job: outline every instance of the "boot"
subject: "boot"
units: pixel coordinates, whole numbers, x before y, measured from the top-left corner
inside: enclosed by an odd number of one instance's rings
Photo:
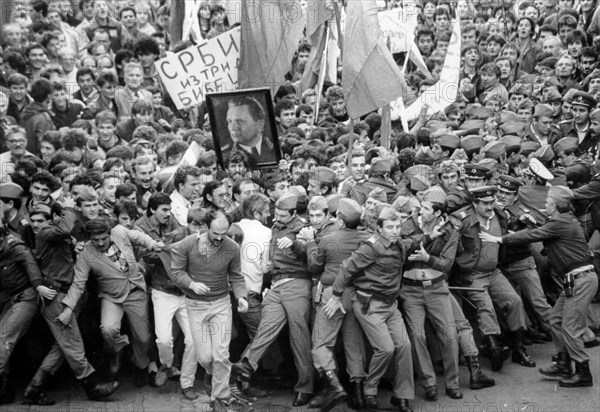
[[[45,384],[51,376],[49,372],[39,369],[38,369],[36,373],[31,380],[27,386],[25,390],[23,395],[24,399],[23,403],[25,404],[46,406],[53,405],[57,402],[56,401],[48,397],[43,388]]]
[[[589,360],[581,362],[575,362],[575,373],[570,377],[565,378],[561,378],[559,382],[559,386],[564,387],[593,387],[593,378],[589,368]]]
[[[491,363],[491,367],[492,371],[497,371],[501,370],[503,366],[503,362],[509,357],[510,353],[510,349],[504,345],[500,346],[497,341],[496,337],[493,335],[486,336],[489,350],[489,358]]]
[[[114,381],[103,383],[98,382],[97,372],[93,372],[93,373],[80,381],[87,395],[90,400],[99,400],[108,397],[118,389],[120,385],[119,381]]]
[[[482,388],[491,387],[495,385],[494,379],[488,377],[481,372],[478,358],[477,354],[472,356],[465,356],[466,363],[470,373],[470,389],[480,389]]]
[[[8,374],[0,374],[0,405],[3,404],[14,403],[15,394],[13,389],[9,382],[8,378]]]
[[[548,367],[539,369],[539,373],[545,376],[554,378],[558,377],[563,378],[567,378],[571,377],[571,360],[569,355],[567,352],[561,351],[556,356],[556,360],[553,364]]]
[[[516,331],[511,332],[512,352],[512,362],[521,364],[522,366],[529,367],[535,367],[536,365],[535,361],[532,360],[526,351],[522,343],[523,333],[521,329]]]
[[[351,408],[356,409],[364,409],[365,405],[363,389],[363,383],[362,379],[357,381],[350,381],[350,391],[348,399],[348,404]]]
[[[335,371],[329,370],[324,372],[324,379],[326,383],[328,390],[322,404],[321,408],[321,412],[326,412],[332,409],[337,404],[342,401],[346,401],[347,395],[344,389],[340,383]]]

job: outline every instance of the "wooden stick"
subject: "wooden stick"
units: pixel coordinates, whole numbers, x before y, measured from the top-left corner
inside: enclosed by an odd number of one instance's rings
[[[349,141],[348,150],[347,167],[349,176],[352,176],[352,155],[353,151],[354,133],[354,119],[351,118],[350,123]]]
[[[317,96],[315,111],[310,127],[310,132],[312,132],[313,127],[318,117],[319,113],[319,109],[323,86],[324,83],[327,65],[327,56],[328,48],[330,27],[327,21],[325,24],[326,29],[324,34],[326,40],[323,52],[321,65],[319,71],[319,75],[316,86]]]

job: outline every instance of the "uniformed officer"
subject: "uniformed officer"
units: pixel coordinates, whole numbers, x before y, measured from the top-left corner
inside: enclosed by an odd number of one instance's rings
[[[545,224],[538,228],[524,230],[500,237],[482,233],[481,237],[486,242],[497,242],[509,245],[515,245],[543,241],[551,264],[564,280],[564,289],[551,312],[550,321],[554,344],[559,353],[557,362],[546,368],[539,369],[544,376],[561,378],[558,385],[565,387],[588,387],[594,385],[589,367],[589,357],[585,350],[583,338],[586,328],[585,314],[598,288],[598,280],[594,272],[591,252],[585,240],[582,230],[570,209],[570,203],[573,199],[573,192],[565,186],[555,186],[550,189],[546,201],[546,211],[551,217]],[[572,375],[571,360],[575,360],[575,373]]]
[[[347,285],[353,285],[357,296],[352,305],[354,313],[374,351],[364,385],[365,407],[373,409],[378,407],[377,394],[379,382],[385,373],[391,360],[395,368],[394,373],[393,393],[391,403],[402,411],[412,411],[409,400],[414,399],[414,387],[411,345],[402,316],[398,308],[398,300],[403,266],[407,256],[419,247],[421,241],[426,245],[430,242],[432,237],[439,237],[440,232],[434,232],[430,235],[416,237],[409,240],[400,239],[401,229],[401,217],[392,207],[384,207],[379,214],[376,233],[365,242],[347,259],[342,264],[333,286],[333,295],[328,304],[327,310],[330,315],[342,308],[341,297]]]
[[[470,191],[473,198],[472,207],[459,211],[460,225],[460,237],[461,247],[455,260],[458,275],[463,282],[483,291],[474,290],[464,291],[465,296],[477,307],[479,327],[488,346],[492,370],[500,370],[510,353],[509,349],[498,344],[497,337],[501,332],[494,307],[494,303],[505,316],[511,337],[512,361],[531,368],[536,365],[529,357],[522,344],[522,332],[526,328],[524,311],[521,299],[498,268],[500,249],[496,243],[479,241],[479,233],[489,233],[499,237],[507,232],[507,216],[500,210],[495,208],[497,188],[493,186],[484,186]]]
[[[27,217],[22,207],[22,200],[24,193],[23,189],[17,184],[10,182],[0,184],[0,215],[6,223],[8,229],[19,235],[29,247],[34,247],[35,243],[33,231],[32,231]]]
[[[556,156],[559,167],[554,168],[552,172],[555,178],[564,177],[564,182],[571,188],[577,188],[589,182],[591,178],[591,171],[594,159],[586,152],[582,152],[579,147],[579,143],[577,137],[564,137],[554,144],[553,149]]]
[[[467,164],[465,167],[465,187],[470,190],[487,185],[486,184],[486,179],[490,171],[486,167],[476,164]]]
[[[553,125],[553,110],[549,105],[543,104],[537,104],[535,109],[531,123],[526,127],[524,135],[524,141],[530,140],[538,143],[543,146],[547,145],[551,146],[562,137],[562,132]]]
[[[592,131],[590,119],[590,112],[596,107],[597,103],[596,99],[591,94],[581,91],[577,91],[573,93],[572,106],[573,120],[561,122],[560,127],[564,137],[574,137],[578,139],[579,147],[580,151],[585,152],[589,151],[592,156],[597,155],[597,147],[598,143]]]
[[[522,298],[526,300],[533,309],[536,322],[539,326],[539,331],[529,330],[531,337],[544,341],[551,341],[550,332],[549,316],[551,308],[546,299],[536,267],[535,261],[530,247],[507,247],[500,268],[507,278],[519,286]],[[521,230],[534,224],[535,220],[528,214],[529,210],[516,202],[519,189],[523,184],[514,177],[503,175],[499,178],[496,204],[504,210],[508,218],[507,230],[512,231]]]
[[[457,331],[454,322],[448,285],[446,280],[455,258],[459,237],[455,228],[448,222],[441,229],[443,235],[425,247],[421,245],[420,249],[409,256],[404,268],[400,298],[422,376],[426,399],[432,401],[437,399],[436,377],[427,346],[425,331],[425,320],[427,319],[432,323],[437,336],[440,341],[443,364],[446,392],[452,399],[461,399],[463,395],[459,388]],[[429,234],[444,220],[446,195],[441,188],[435,187],[423,192],[420,213],[420,226],[416,226],[413,233]]]
[[[356,250],[362,241],[367,240],[371,235],[364,231],[358,229],[362,212],[360,205],[351,199],[341,199],[338,205],[336,223],[340,229],[324,236],[318,243],[311,239],[307,244],[308,269],[319,278],[314,297],[314,303],[317,307],[312,337],[312,352],[315,369],[326,378],[328,394],[321,407],[324,411],[342,399],[345,393],[338,383],[333,350],[336,343],[339,330],[342,330],[347,369],[350,379],[350,393],[349,406],[355,409],[364,408],[363,382],[366,375],[366,354],[362,331],[351,309],[351,302],[355,295],[354,290],[347,287],[341,298],[346,314],[338,310],[329,319],[324,308],[332,294],[332,286],[339,269],[340,264]]]
[[[240,361],[233,365],[233,371],[239,378],[248,381],[256,369],[260,360],[286,324],[290,327],[290,343],[295,365],[298,371],[298,380],[294,388],[297,393],[293,405],[302,406],[307,404],[313,391],[314,381],[314,371],[311,359],[310,334],[309,328],[311,283],[306,260],[306,243],[297,240],[297,235],[308,222],[296,216],[297,197],[290,193],[286,193],[278,199],[275,205],[275,216],[270,247],[272,270],[271,268],[272,280],[271,288],[264,298],[260,323],[255,337],[245,350]]]
[[[389,177],[391,170],[391,159],[381,157],[377,157],[371,160],[371,167],[369,171],[369,179],[364,182],[355,184],[350,190],[348,197],[363,205],[365,202],[369,193],[375,188],[380,187],[384,189],[386,193],[388,203],[391,203],[397,191],[397,188],[395,184]]]

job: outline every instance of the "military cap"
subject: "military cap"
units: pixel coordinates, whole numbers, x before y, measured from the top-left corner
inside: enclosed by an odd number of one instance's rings
[[[331,214],[332,213],[336,213],[338,209],[339,205],[339,201],[345,197],[341,194],[335,193],[326,197],[328,208]]]
[[[416,176],[412,178],[411,179],[410,184],[410,188],[415,191],[420,192],[424,191],[428,189],[430,185],[427,182]]]
[[[495,200],[495,196],[498,190],[496,186],[484,186],[476,188],[470,190],[471,196],[472,194],[473,199],[483,201],[490,201]]]
[[[308,205],[308,210],[314,210],[312,211],[319,210],[328,209],[328,205],[326,200],[324,197],[320,196],[314,196],[310,201]]]
[[[467,205],[471,202],[472,198],[470,194],[467,190],[461,189],[453,189],[448,193],[447,198],[446,206],[448,213],[451,213],[466,205]]]
[[[336,177],[335,172],[331,169],[327,167],[322,166],[318,166],[309,171],[309,179],[316,181],[320,183],[330,184],[334,184],[336,181]]]
[[[422,200],[433,203],[439,203],[443,204],[446,202],[447,196],[443,189],[438,186],[433,186],[427,190],[422,193]]]
[[[522,187],[522,183],[517,179],[511,176],[507,175],[500,175],[498,181],[498,189],[504,191],[512,192],[516,192],[521,185]]]
[[[527,155],[536,151],[540,149],[541,146],[540,143],[529,140],[527,140],[522,143],[520,153],[526,156]]]
[[[554,144],[553,148],[554,152],[559,154],[562,152],[568,152],[566,151],[573,152],[579,148],[579,139],[575,137],[564,137],[559,140]]]
[[[498,159],[504,154],[506,153],[506,146],[500,141],[495,141],[487,144],[484,148],[485,156],[489,158]]]
[[[553,110],[549,105],[545,104],[539,104],[535,106],[534,117],[545,117],[552,118],[553,116]]]
[[[38,213],[43,213],[49,215],[51,215],[51,207],[47,204],[39,202],[34,205],[30,214],[32,215]]]
[[[284,194],[279,198],[275,204],[275,207],[282,210],[293,210],[297,207],[298,199],[295,194],[288,192]]]
[[[469,164],[465,165],[465,173],[468,178],[473,179],[481,179],[485,178],[489,171],[487,168],[478,164]]]
[[[560,85],[560,83],[557,77],[555,76],[549,76],[545,78],[544,79],[543,84],[543,88],[552,87],[559,87]]]
[[[415,161],[419,163],[429,165],[433,163],[434,159],[434,158],[433,154],[429,146],[421,146],[417,151],[415,154]]]
[[[516,94],[520,95],[529,96],[530,94],[530,90],[528,90],[528,88],[525,84],[521,82],[518,82],[513,85],[509,91],[509,94]]]
[[[78,195],[78,199],[85,202],[89,202],[93,201],[98,200],[98,196],[96,192],[92,189],[88,187],[84,187]]]
[[[387,204],[381,204],[377,206],[376,211],[378,218],[378,219],[387,220],[397,220],[401,219],[397,211],[389,205]]]
[[[294,195],[298,201],[299,203],[306,202],[308,199],[308,193],[306,193],[306,189],[302,186],[298,185],[299,186],[290,186],[290,188],[288,192]]]
[[[521,120],[519,116],[515,113],[507,110],[503,110],[498,114],[499,118],[499,123],[502,124],[512,122],[521,122]]]
[[[519,151],[521,144],[522,139],[518,136],[512,135],[504,135],[500,140],[505,146],[505,148],[506,152],[515,151]]]
[[[534,157],[540,161],[544,164],[549,164],[555,156],[555,154],[551,147],[547,145],[542,147],[535,152]]]
[[[487,169],[488,172],[493,172],[497,171],[500,167],[500,165],[496,159],[490,158],[484,158],[478,162],[478,165],[483,167]]]
[[[461,161],[468,162],[468,157],[464,149],[460,148],[456,149],[450,157],[450,160],[457,161]]]
[[[459,168],[457,164],[452,160],[447,160],[441,162],[438,167],[438,175],[446,174],[451,173],[459,173]]]
[[[397,211],[401,213],[412,213],[412,207],[420,207],[419,201],[415,198],[404,196],[398,196],[394,202],[393,201],[392,207]]]
[[[381,202],[387,202],[387,197],[386,193],[384,189],[380,187],[376,187],[378,188],[375,188],[369,192],[368,197]]]
[[[565,203],[571,202],[573,200],[574,196],[573,192],[568,187],[564,186],[552,186],[548,192],[548,197],[556,201],[556,202]]]
[[[434,132],[440,129],[448,130],[447,129],[447,123],[439,120],[431,120],[427,122],[426,127],[432,132]]]
[[[428,180],[432,176],[433,172],[432,168],[430,166],[421,164],[417,164],[410,167],[405,170],[403,176],[409,182],[411,178],[415,176],[419,176],[420,178]]]
[[[436,143],[443,147],[447,147],[452,149],[456,149],[458,146],[460,141],[458,137],[455,135],[446,133],[437,138]]]
[[[461,139],[461,147],[467,152],[480,149],[484,146],[484,142],[482,137],[478,135],[470,135]]]
[[[538,65],[549,68],[555,68],[556,64],[558,61],[559,60],[555,57],[547,57],[538,62]]]
[[[593,96],[591,94],[580,91],[576,91],[573,95],[573,98],[571,104],[574,105],[578,105],[586,107],[589,109],[593,109],[596,106],[597,102]]]
[[[534,158],[530,160],[529,169],[528,167],[529,172],[542,179],[546,180],[550,180],[554,178],[554,177],[548,170],[538,159]]]
[[[390,159],[379,157],[377,157],[373,159],[372,158],[370,171],[375,172],[388,172],[388,174],[391,170],[391,163]]]
[[[24,192],[20,185],[10,182],[0,184],[0,197],[8,199],[20,199],[24,194]]]
[[[337,208],[337,216],[342,217],[351,221],[355,221],[359,220],[362,214],[362,209],[360,205],[354,200],[347,198],[340,198]]]
[[[558,100],[562,101],[562,96],[558,90],[557,87],[551,86],[553,87],[549,87],[546,93],[546,102],[550,102]]]
[[[525,122],[519,121],[513,121],[515,122],[510,122],[504,123],[499,126],[500,130],[502,130],[503,134],[508,135],[518,135],[522,134],[525,129],[526,125],[527,126]]]
[[[479,119],[471,119],[464,122],[459,126],[459,130],[474,131],[474,134],[476,130],[479,130],[485,127],[485,120]]]
[[[467,116],[471,119],[478,119],[485,120],[491,117],[493,117],[494,113],[492,109],[481,106],[476,107],[475,105],[467,110]]]

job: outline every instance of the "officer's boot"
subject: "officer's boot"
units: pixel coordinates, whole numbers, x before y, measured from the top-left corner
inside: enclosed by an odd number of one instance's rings
[[[559,382],[559,386],[564,387],[589,387],[593,386],[593,378],[589,368],[589,360],[581,362],[575,362],[575,373],[570,377],[565,378],[561,378]]]
[[[324,372],[324,380],[328,389],[328,390],[322,404],[321,408],[321,412],[326,412],[333,408],[337,404],[342,401],[346,400],[347,395],[344,389],[340,383],[338,378],[334,370],[328,370]]]
[[[356,409],[364,409],[365,405],[363,387],[363,380],[350,381],[350,390],[348,398],[348,404],[351,408]]]
[[[51,376],[50,373],[39,368],[36,373],[31,380],[27,386],[24,392],[24,404],[41,405],[45,406],[50,405],[54,405],[56,401],[48,397],[44,390],[44,386]]]
[[[0,404],[6,404],[14,402],[15,394],[13,389],[9,382],[8,378],[8,374],[2,373],[0,376]]]
[[[536,365],[535,361],[532,360],[526,351],[523,345],[523,330],[519,330],[511,332],[512,356],[512,362],[521,364],[522,366],[531,367],[535,367]]]
[[[503,362],[510,356],[510,349],[506,346],[498,344],[496,337],[493,335],[487,335],[486,337],[489,350],[489,354],[488,355],[491,363],[491,367],[492,371],[497,371],[501,370],[503,366]]]
[[[80,380],[81,384],[90,400],[99,400],[108,397],[118,389],[121,384],[117,381],[112,381],[101,383],[98,380],[97,373],[93,372],[92,374]]]
[[[321,408],[329,388],[325,380],[324,371],[319,371],[317,376],[316,383],[315,387],[318,389],[315,395],[310,398],[309,405],[309,409]]]
[[[555,378],[569,378],[571,375],[571,360],[569,354],[565,351],[560,351],[556,356],[556,361],[549,366],[545,368],[540,368],[539,373],[545,376]]]
[[[470,373],[470,389],[479,389],[484,388],[491,387],[495,385],[494,379],[490,378],[481,372],[478,356],[476,354],[471,356],[465,356],[466,363]]]

